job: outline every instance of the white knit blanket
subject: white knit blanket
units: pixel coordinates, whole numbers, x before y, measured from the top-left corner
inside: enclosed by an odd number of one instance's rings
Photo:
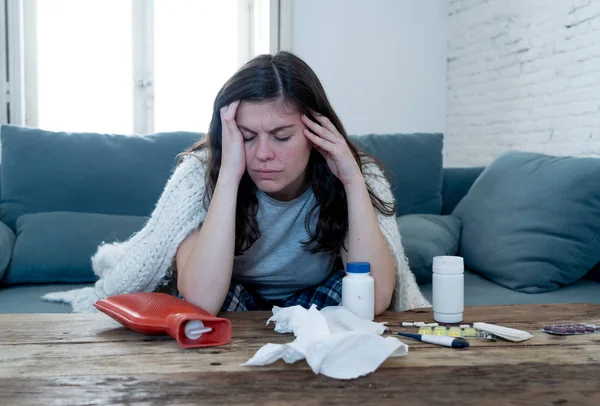
[[[205,154],[198,153],[191,156],[186,156],[172,174],[163,191],[150,218],[141,230],[130,237],[127,241],[101,245],[91,259],[93,271],[99,278],[93,287],[51,293],[41,296],[43,300],[71,304],[74,312],[94,312],[93,302],[114,295],[136,292],[151,292],[171,277],[173,259],[180,243],[203,222],[206,212],[203,205],[205,182]],[[397,273],[397,278],[391,310],[400,311],[421,307],[430,307],[428,301],[422,296],[404,253],[395,216],[385,216],[376,211],[378,222],[392,254]],[[365,176],[365,181],[379,197],[386,201],[393,199],[389,184],[385,178],[373,176]],[[364,174],[381,174],[380,170],[375,164],[363,167]]]

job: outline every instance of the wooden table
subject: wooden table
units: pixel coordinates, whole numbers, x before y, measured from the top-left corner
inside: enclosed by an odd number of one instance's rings
[[[270,312],[245,312],[224,314],[233,322],[233,341],[226,346],[201,349],[182,349],[169,337],[143,336],[125,329],[104,314],[72,314],[0,315],[0,404],[183,404],[336,404],[414,404],[429,405],[452,404],[468,405],[499,404],[581,404],[600,405],[600,333],[574,336],[553,336],[537,331],[542,325],[561,322],[584,322],[600,324],[600,304],[556,304],[479,307],[466,308],[464,323],[483,321],[530,331],[535,337],[522,343],[471,339],[470,349],[458,350],[405,340],[410,347],[408,356],[388,359],[377,371],[365,377],[350,381],[336,380],[313,374],[304,360],[290,365],[281,361],[265,367],[241,367],[265,342],[282,343],[293,341],[293,336],[275,333],[272,325],[264,326]],[[419,309],[402,313],[385,313],[377,321],[432,321],[431,309]]]

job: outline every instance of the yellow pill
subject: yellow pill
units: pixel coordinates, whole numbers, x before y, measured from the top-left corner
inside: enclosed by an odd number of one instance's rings
[[[422,327],[420,328],[419,329],[418,334],[427,335],[432,335],[432,331],[431,327]]]
[[[448,334],[447,335],[451,337],[461,337],[462,335],[460,328],[456,327],[452,327],[448,330]]]
[[[446,336],[447,334],[446,328],[442,326],[438,326],[440,327],[435,327],[433,331],[433,335],[440,336]]]
[[[477,330],[473,328],[465,328],[463,331],[463,336],[466,337],[477,337]]]

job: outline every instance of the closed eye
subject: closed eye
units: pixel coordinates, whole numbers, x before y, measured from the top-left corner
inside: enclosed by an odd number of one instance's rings
[[[288,135],[290,136],[277,136],[273,137],[278,141],[281,142],[285,142],[291,139],[292,135]],[[245,143],[248,142],[252,141],[257,137],[256,135],[252,136],[243,135],[243,140]]]

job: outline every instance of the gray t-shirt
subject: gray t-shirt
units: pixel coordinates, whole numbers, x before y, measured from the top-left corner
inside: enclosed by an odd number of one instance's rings
[[[300,243],[309,239],[305,226],[305,218],[315,202],[315,197],[311,187],[300,196],[292,201],[284,202],[275,200],[261,191],[257,191],[258,205],[257,219],[262,236],[242,255],[234,257],[233,272],[233,282],[243,284],[250,292],[268,300],[283,299],[302,289],[320,284],[330,276],[336,257],[328,252],[320,252],[313,254]],[[314,232],[318,216],[318,208],[311,220],[310,230]]]

